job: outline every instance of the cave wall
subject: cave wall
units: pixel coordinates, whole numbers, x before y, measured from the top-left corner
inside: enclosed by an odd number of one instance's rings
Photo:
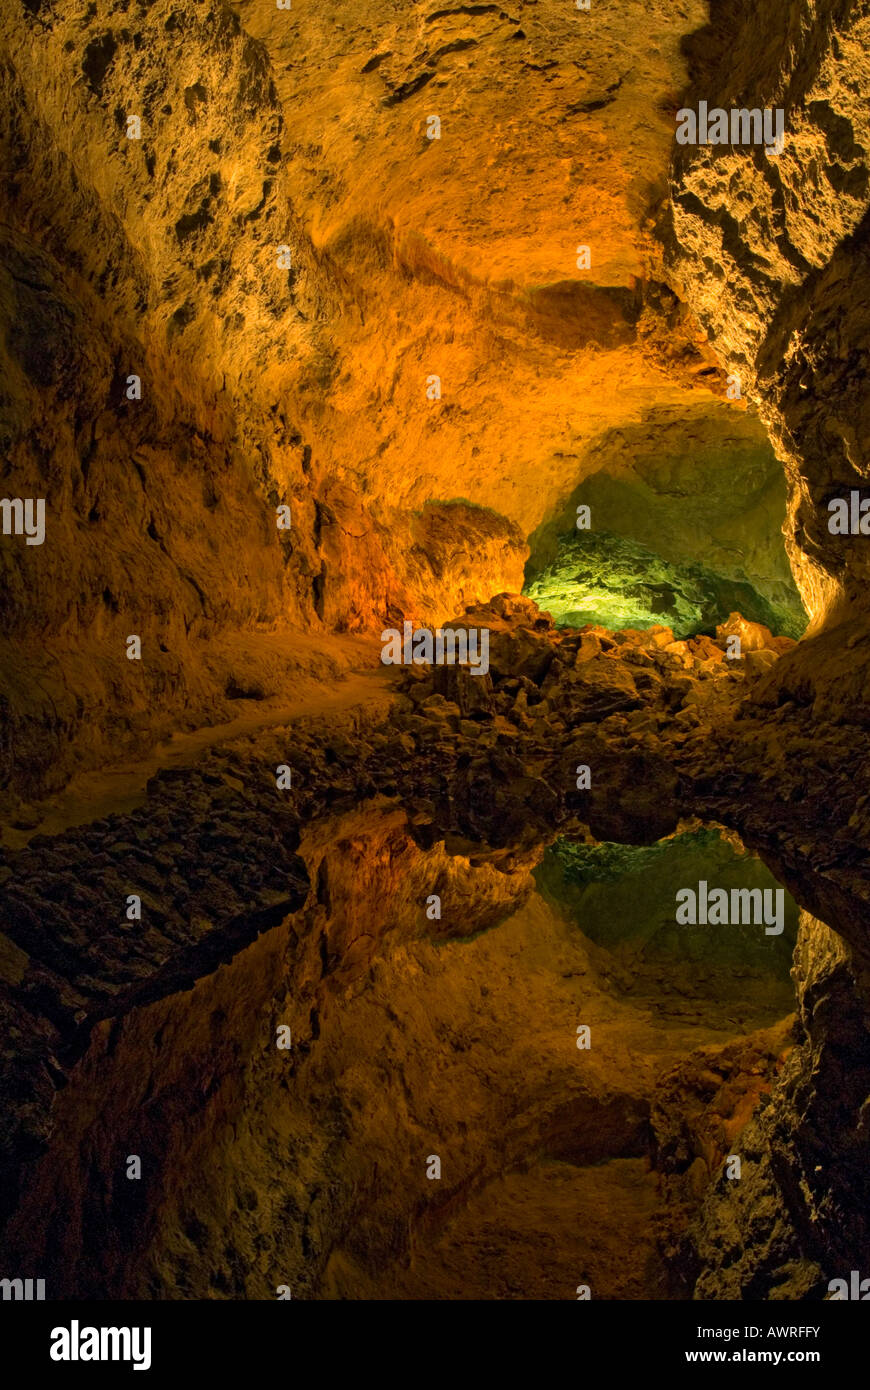
[[[740,373],[746,393],[756,402],[787,475],[789,490],[788,544],[796,578],[816,628],[842,619],[853,609],[866,612],[866,557],[863,537],[835,537],[828,532],[828,499],[863,486],[868,471],[862,443],[866,413],[867,221],[870,193],[866,163],[870,128],[866,99],[870,14],[862,3],[781,3],[759,8],[747,0],[734,5],[713,0],[710,22],[686,43],[690,77],[685,103],[785,110],[785,144],[781,156],[768,156],[759,146],[675,146],[672,180],[671,263],[679,285],[729,370]]]
[[[798,1041],[737,1142],[736,1150],[743,1157],[740,1183],[720,1175],[705,1198],[689,1238],[697,1298],[789,1299],[826,1297],[830,1280],[850,1277],[850,1270],[863,1267],[868,1246],[868,1138],[866,1100],[870,1067],[870,1016],[867,1009],[867,975],[857,969],[851,953],[834,931],[807,913],[802,913],[794,970],[798,999]]]

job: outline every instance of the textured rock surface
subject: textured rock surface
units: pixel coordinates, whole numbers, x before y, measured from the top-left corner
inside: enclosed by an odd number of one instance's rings
[[[739,1185],[720,1178],[705,1199],[690,1238],[700,1298],[824,1298],[830,1278],[846,1278],[867,1251],[868,1149],[866,1102],[870,1056],[865,980],[857,973],[850,952],[828,927],[803,913],[795,970],[800,1006],[799,1044],[791,1053],[776,1082],[739,1139],[745,1165]]]
[[[690,43],[690,88],[686,104],[783,108],[786,133],[784,153],[771,159],[759,146],[680,146],[674,160],[672,199],[675,269],[691,304],[729,369],[740,372],[746,392],[755,399],[785,466],[790,489],[789,546],[804,599],[816,625],[832,622],[852,605],[865,612],[867,563],[863,537],[833,537],[828,530],[827,499],[863,485],[868,473],[862,442],[866,409],[867,214],[870,203],[867,162],[870,122],[865,95],[870,74],[870,14],[865,4],[776,4],[761,11],[749,0],[734,4],[713,0],[710,23]]]

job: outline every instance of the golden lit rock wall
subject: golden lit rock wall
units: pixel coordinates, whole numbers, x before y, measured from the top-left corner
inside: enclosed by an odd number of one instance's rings
[[[870,62],[870,11],[864,3],[723,3],[713,0],[710,25],[692,38],[688,107],[703,99],[711,106],[783,108],[785,115],[785,148],[779,157],[769,157],[757,146],[676,146],[672,179],[674,268],[684,293],[730,370],[740,371],[785,465],[790,488],[788,531],[790,555],[801,592],[816,626],[843,616],[851,607],[866,611],[867,538],[834,536],[829,532],[827,501],[865,483],[870,472],[866,442],[870,426],[870,395],[867,390],[867,292],[870,281],[867,242]]]

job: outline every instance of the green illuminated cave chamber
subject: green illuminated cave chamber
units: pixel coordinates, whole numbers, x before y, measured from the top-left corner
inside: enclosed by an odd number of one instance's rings
[[[524,591],[563,628],[593,623],[614,630],[671,626],[677,639],[714,631],[735,610],[747,619],[765,624],[776,635],[800,638],[807,620],[789,566],[780,530],[787,504],[782,471],[767,447],[693,460],[689,456],[644,464],[630,479],[600,470],[579,486],[551,524],[540,528],[533,538]],[[577,507],[590,507],[590,529],[576,529]]]
[[[714,631],[735,610],[749,620],[765,624],[774,634],[799,638],[806,620],[798,605],[775,604],[748,581],[729,578],[697,563],[673,564],[633,540],[607,532],[563,536],[556,561],[525,584],[524,592],[553,617],[557,627],[576,627],[594,623],[614,631],[630,628],[643,630],[656,625],[671,626],[676,640]]]

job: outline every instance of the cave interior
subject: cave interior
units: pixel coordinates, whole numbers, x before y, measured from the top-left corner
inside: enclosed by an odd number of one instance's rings
[[[0,1248],[3,1274],[45,1278],[50,1299],[175,1300],[817,1300],[870,1261],[870,761],[868,749],[870,426],[870,6],[845,0],[645,0],[474,4],[212,0],[9,0],[0,17],[0,427],[3,473],[0,611]],[[785,143],[677,141],[678,116],[703,104],[784,112]],[[448,631],[463,659],[414,658],[415,634]]]

